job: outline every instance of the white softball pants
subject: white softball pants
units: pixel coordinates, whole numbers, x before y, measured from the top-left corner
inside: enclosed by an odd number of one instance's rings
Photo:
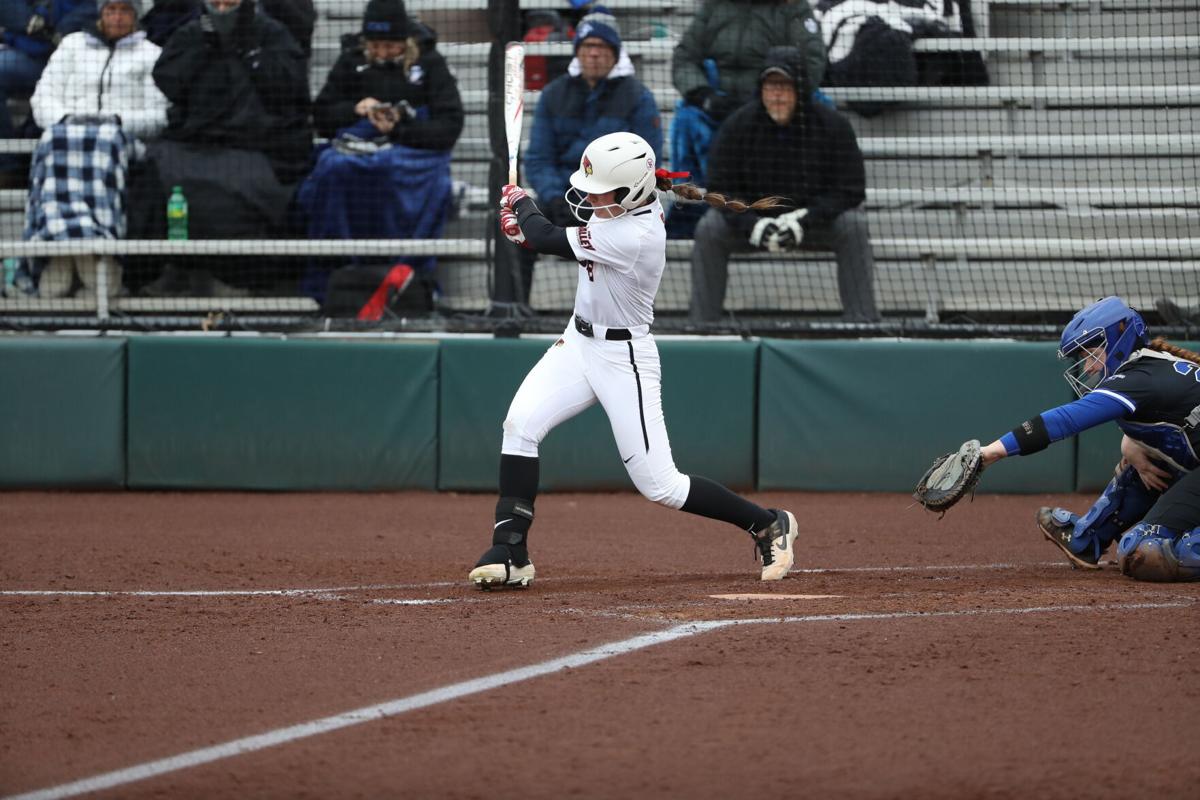
[[[679,472],[673,461],[661,403],[661,367],[656,342],[648,335],[623,342],[585,337],[570,325],[527,375],[513,399],[503,426],[502,454],[537,457],[540,442],[557,425],[599,402],[606,412],[621,457],[634,484],[646,498],[671,508],[682,508],[690,490],[690,477]]]

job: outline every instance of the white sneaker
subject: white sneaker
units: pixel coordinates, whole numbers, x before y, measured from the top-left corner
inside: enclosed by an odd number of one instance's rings
[[[488,590],[495,587],[511,586],[516,587],[528,587],[535,576],[535,568],[531,562],[522,567],[517,567],[509,562],[501,564],[489,564],[476,567],[469,574],[469,579],[478,589]]]
[[[798,534],[797,522],[793,514],[787,511],[775,510],[776,520],[772,525],[756,534],[750,534],[754,539],[758,556],[762,562],[761,580],[766,581],[780,580],[787,576],[794,562],[793,544]]]

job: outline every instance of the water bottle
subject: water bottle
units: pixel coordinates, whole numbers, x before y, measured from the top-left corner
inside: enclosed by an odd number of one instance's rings
[[[3,260],[3,287],[4,292],[9,293],[11,288],[15,282],[16,274],[19,268],[19,259],[9,257]]]
[[[172,192],[168,201],[166,210],[167,218],[167,239],[172,240],[188,240],[188,205],[181,186],[176,185],[172,188]]]

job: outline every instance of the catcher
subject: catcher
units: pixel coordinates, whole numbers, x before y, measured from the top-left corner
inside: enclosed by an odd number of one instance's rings
[[[1119,537],[1118,562],[1122,573],[1138,580],[1166,582],[1200,580],[1200,392],[1200,355],[1157,339],[1149,342],[1144,319],[1117,297],[1107,297],[1077,313],[1063,331],[1058,357],[1072,361],[1064,375],[1080,399],[1037,415],[983,448],[973,439],[955,452],[939,458],[922,479],[914,495],[927,509],[944,512],[975,486],[983,469],[1006,456],[1034,454],[1055,442],[1111,420],[1122,429],[1121,458],[1112,481],[1083,516],[1061,508],[1039,508],[1036,518],[1039,529],[1078,568],[1099,570],[1101,556]]]

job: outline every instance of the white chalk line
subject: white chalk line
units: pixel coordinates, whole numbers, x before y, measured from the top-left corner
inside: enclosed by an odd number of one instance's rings
[[[467,585],[463,582],[436,582],[417,584],[382,584],[319,588],[253,589],[187,590],[46,590],[24,589],[0,590],[0,596],[123,597],[228,597],[249,596],[312,597],[342,599],[341,594],[352,592],[441,588]]]
[[[0,596],[25,597],[121,597],[227,597],[250,596],[309,597],[319,599],[346,599],[338,595],[343,593],[385,590],[421,590],[465,586],[467,582],[444,581],[438,582],[403,584],[381,584],[319,588],[187,590],[88,590],[20,589],[0,590]],[[1064,560],[1051,562],[934,565],[835,567],[827,568],[793,568],[789,574],[823,574],[879,572],[966,571],[1006,570],[1036,567],[1070,567]],[[579,576],[561,576],[538,579],[538,583],[581,580]]]
[[[933,571],[974,571],[1054,567],[1071,567],[1067,561],[1047,561],[1045,562],[973,564],[947,565],[882,566],[841,567],[825,568],[793,568],[789,574],[833,574],[845,572],[910,572]]]
[[[40,790],[7,797],[2,800],[54,800],[114,788],[169,773],[335,731],[360,724],[394,716],[564,670],[576,668],[657,645],[722,628],[745,625],[986,616],[993,615],[1068,612],[1097,612],[1175,608],[1196,605],[1196,600],[1186,599],[1177,602],[1054,606],[926,612],[847,613],[757,618],[753,619],[696,621],[637,636],[565,656],[377,704],[366,706],[339,714],[243,738]]]

